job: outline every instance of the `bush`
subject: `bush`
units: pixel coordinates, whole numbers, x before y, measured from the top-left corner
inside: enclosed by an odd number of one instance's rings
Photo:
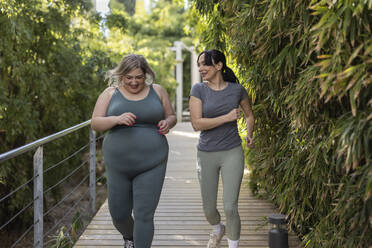
[[[292,228],[300,233],[306,247],[368,247],[372,242],[371,214],[372,210],[372,79],[372,1],[319,1],[255,1],[220,1],[194,0],[195,6],[206,28],[202,29],[202,44],[208,48],[216,47],[226,52],[252,97],[256,121],[255,136],[256,148],[247,153],[252,172],[251,187],[255,193],[265,191],[268,195],[287,216]]]
[[[104,40],[94,28],[97,21],[97,16],[89,11],[89,5],[84,1],[64,1],[24,0],[10,1],[0,0],[0,138],[0,153],[8,151],[90,119],[93,107],[98,95],[104,88],[103,70],[113,66],[109,53],[98,46],[94,46],[88,41],[94,38]],[[33,177],[32,152],[28,152],[18,158],[10,160],[0,165],[0,195],[3,197]],[[89,139],[88,130],[84,130],[69,135],[62,139],[46,145],[44,161],[44,170],[87,143]],[[1,214],[0,220],[2,224],[21,209],[33,199],[33,184],[29,183],[13,196],[0,203]],[[70,161],[59,169],[45,175],[44,184],[45,189],[53,185],[77,165]],[[32,208],[29,208],[22,217],[15,220],[8,228],[25,226],[31,224]],[[53,193],[54,198],[59,198],[57,187]]]

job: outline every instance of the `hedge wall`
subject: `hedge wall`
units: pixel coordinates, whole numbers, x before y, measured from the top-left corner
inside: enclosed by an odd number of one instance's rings
[[[113,66],[110,54],[100,47],[98,24],[100,19],[94,12],[90,11],[92,5],[90,0],[80,1],[63,0],[59,1],[35,0],[20,0],[14,1],[0,0],[0,153],[8,151],[90,119],[93,108],[98,95],[105,87],[104,82],[104,71]],[[33,170],[32,163],[34,150],[0,164],[0,194],[2,198],[33,177]],[[44,148],[44,170],[71,154],[76,150],[89,142],[89,131],[86,127],[84,130],[71,134],[57,141],[47,144]],[[32,201],[33,183],[30,182],[15,194],[0,203],[0,223],[4,224],[7,220]],[[81,157],[77,157],[74,162],[70,160],[49,173],[45,173],[44,184],[45,190],[53,185],[66,175],[80,163]],[[31,225],[33,212],[32,206],[24,212],[7,226],[8,229],[15,230]],[[60,188],[56,187],[50,193],[53,198],[60,199]],[[45,201],[44,209],[48,210],[49,206]]]
[[[240,0],[222,1],[197,0],[193,1],[200,22],[201,45],[207,48],[218,47],[226,52],[252,97],[256,122],[255,137],[256,147],[246,153],[252,171],[251,178],[251,187],[254,192],[268,196],[287,216],[291,227],[299,233],[306,247],[369,247],[372,243],[372,86],[372,0],[305,1],[273,0],[256,0],[248,1]]]

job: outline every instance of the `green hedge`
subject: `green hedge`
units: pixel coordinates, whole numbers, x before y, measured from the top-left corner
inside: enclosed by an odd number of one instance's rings
[[[291,227],[299,233],[306,247],[369,247],[372,243],[372,72],[372,0],[304,1],[272,0],[255,0],[249,1],[239,0],[223,1],[195,0],[194,5],[201,22],[200,26],[201,42],[206,48],[216,47],[223,50],[230,55],[230,62],[235,64],[235,68],[252,96],[256,120],[255,137],[256,147],[246,154],[252,171],[251,178],[251,188],[256,193],[264,193],[287,215]]]
[[[106,68],[111,68],[113,64],[108,53],[90,41],[94,39],[99,40],[100,35],[98,28],[94,31],[94,26],[98,26],[99,17],[90,11],[91,1],[72,1],[20,0],[14,1],[0,0],[0,153],[8,151],[90,119],[93,107],[98,95],[105,87],[103,76]],[[33,177],[33,151],[0,164],[0,195],[3,197]],[[89,142],[89,130],[86,128],[80,132],[76,132],[49,144],[44,147],[44,170]],[[0,220],[2,224],[21,209],[28,203],[32,202],[33,183],[30,182],[13,196],[0,203]],[[71,171],[81,161],[82,153],[74,161],[70,160],[51,172],[45,173],[44,184],[45,189],[49,188]],[[16,230],[31,224],[33,211],[32,207],[26,210],[20,217],[14,220],[8,228]],[[60,191],[58,187],[51,191],[51,197],[58,199]],[[50,208],[45,201],[45,209]]]

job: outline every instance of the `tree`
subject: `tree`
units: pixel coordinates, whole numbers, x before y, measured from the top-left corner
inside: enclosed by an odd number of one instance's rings
[[[184,32],[184,25],[187,16],[183,6],[183,2],[178,1],[168,2],[170,1],[158,0],[149,14],[137,13],[131,17],[124,12],[117,9],[112,9],[110,14],[107,18],[107,24],[110,30],[110,34],[107,45],[113,50],[121,51],[115,59],[119,61],[125,53],[139,53],[145,56],[150,64],[156,72],[157,82],[165,87],[173,99],[175,95],[176,82],[172,73],[175,65],[174,55],[170,48],[175,40],[182,40],[187,44],[191,44],[191,37]]]
[[[255,193],[266,192],[266,196],[274,201],[283,213],[287,215],[292,228],[299,232],[306,247],[368,247],[372,240],[370,220],[372,213],[372,113],[372,34],[372,1],[245,1],[241,0],[227,1],[194,0],[194,7],[201,23],[198,30],[202,41],[202,45],[209,48],[214,47],[226,51],[238,74],[249,91],[254,103],[254,113],[257,118],[255,136],[256,148],[247,152],[251,170],[251,187]]]
[[[92,1],[76,1],[62,0],[58,1],[40,0],[24,0],[10,1],[0,0],[0,128],[1,132],[0,147],[0,153],[5,152],[89,119],[97,96],[102,88],[104,79],[102,71],[113,65],[108,52],[102,49],[103,45],[96,45],[104,40],[98,29],[99,17],[90,11]],[[32,153],[27,153],[17,158],[0,164],[0,194],[4,196],[33,177],[32,160]],[[69,144],[80,146],[87,142],[86,133],[79,132],[45,146],[44,150],[45,156],[44,160],[46,169],[72,152]],[[0,220],[2,224],[32,200],[32,184],[30,183],[12,197],[0,203],[1,213]],[[51,185],[77,165],[72,162],[55,172],[46,174],[44,180],[46,189]],[[29,208],[23,216],[12,222],[9,228],[16,226],[21,227],[31,223],[32,209]],[[52,197],[59,198],[58,187],[53,192]]]
[[[109,6],[111,10],[112,9],[124,10],[131,16],[133,16],[135,12],[136,2],[136,0],[110,0]]]

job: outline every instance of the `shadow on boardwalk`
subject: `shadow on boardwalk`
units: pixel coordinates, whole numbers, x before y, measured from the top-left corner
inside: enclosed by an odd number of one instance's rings
[[[152,247],[157,248],[165,247],[167,248],[206,247],[211,228],[205,219],[203,214],[198,180],[196,174],[196,147],[198,134],[193,131],[190,123],[180,123],[175,127],[171,133],[167,135],[170,147],[169,159],[165,183],[160,201],[155,218],[155,234]],[[245,177],[241,190],[239,201],[239,212],[241,217],[242,229],[240,244],[240,248],[268,247],[267,233],[270,227],[268,225],[262,226],[265,222],[264,217],[277,211],[270,203],[253,197],[248,187],[247,178]],[[76,248],[119,247],[123,247],[123,241],[121,236],[112,224],[106,201],[78,241],[75,246]],[[220,184],[218,204],[218,208],[221,213],[223,222],[225,222],[221,197],[222,189]],[[295,235],[290,235],[289,240],[290,248],[298,247],[299,242]],[[227,241],[224,237],[221,247],[227,247]]]

